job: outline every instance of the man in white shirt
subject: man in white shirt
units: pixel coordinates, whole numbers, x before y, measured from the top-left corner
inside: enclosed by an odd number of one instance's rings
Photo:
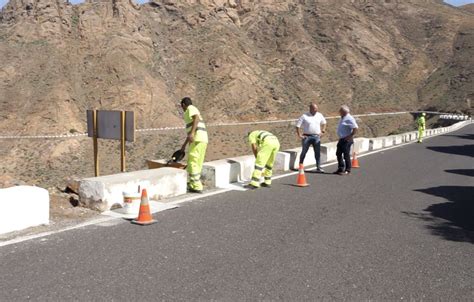
[[[317,171],[324,174],[324,170],[321,168],[320,163],[321,137],[326,131],[326,120],[322,114],[318,112],[318,106],[312,102],[309,107],[309,112],[302,115],[298,120],[296,125],[298,137],[302,140],[302,152],[300,156],[300,164],[303,164],[306,155],[310,147],[313,146],[317,167]]]
[[[350,174],[351,170],[351,159],[350,152],[354,141],[354,137],[358,130],[358,126],[356,121],[354,117],[350,114],[350,108],[346,105],[342,105],[339,111],[341,118],[338,125],[337,132],[339,139],[337,146],[336,154],[338,162],[338,170],[334,173],[341,175],[345,175]]]

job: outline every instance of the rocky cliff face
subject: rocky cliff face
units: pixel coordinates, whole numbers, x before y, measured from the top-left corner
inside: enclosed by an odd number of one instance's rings
[[[316,0],[270,1],[228,0],[200,1],[156,0],[144,5],[136,5],[130,0],[101,0],[75,5],[59,0],[12,0],[0,13],[0,126],[2,133],[53,133],[73,130],[84,131],[85,110],[91,108],[123,108],[136,110],[141,127],[180,124],[176,103],[182,96],[189,95],[198,102],[208,120],[242,120],[294,115],[313,100],[319,102],[325,112],[334,111],[342,103],[349,103],[359,112],[400,109],[414,109],[435,104],[441,109],[465,106],[467,98],[472,97],[472,14],[467,11],[450,7],[439,1],[369,1]]]

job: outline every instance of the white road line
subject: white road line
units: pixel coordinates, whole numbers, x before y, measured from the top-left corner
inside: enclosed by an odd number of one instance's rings
[[[54,231],[50,231],[36,234],[19,237],[14,239],[1,242],[0,243],[0,247],[2,247],[30,240],[49,236],[51,235],[60,233],[81,228],[86,227],[91,225],[95,225],[113,220],[117,219],[113,217],[102,217],[93,220],[82,223],[81,223],[77,225]]]

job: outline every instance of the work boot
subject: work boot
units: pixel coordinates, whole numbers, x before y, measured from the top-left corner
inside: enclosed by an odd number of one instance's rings
[[[201,194],[203,193],[203,190],[199,190],[188,187],[187,191],[190,193],[194,193]]]
[[[256,186],[250,183],[250,184],[245,185],[244,188],[246,189],[253,190],[261,188],[258,186]]]
[[[263,183],[262,182],[261,186],[267,188],[271,188],[271,184]]]

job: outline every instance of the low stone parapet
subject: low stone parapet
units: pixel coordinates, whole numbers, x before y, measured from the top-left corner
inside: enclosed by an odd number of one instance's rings
[[[370,151],[378,150],[383,148],[384,146],[384,138],[371,138],[369,141],[370,147]]]
[[[239,181],[241,170],[240,163],[232,160],[222,159],[224,160],[218,160],[205,163],[203,167],[202,176],[204,184],[208,187],[222,188],[226,188],[232,183]]]
[[[353,151],[359,154],[367,152],[370,150],[370,140],[366,138],[355,138],[354,141]]]
[[[17,231],[36,226],[49,224],[49,218],[50,202],[48,190],[42,188],[31,186],[16,186],[11,188],[0,189],[0,234],[4,234],[10,232]]]
[[[136,190],[140,187],[142,189],[146,188],[149,198],[153,200],[159,200],[164,198],[178,196],[186,193],[187,179],[187,174],[184,170],[173,168],[161,168],[159,169],[154,169],[137,171],[83,179],[80,181],[79,192],[80,201],[85,204],[90,208],[101,211],[108,210],[116,206],[123,206],[123,192],[132,192]]]
[[[337,160],[336,154],[337,148],[337,142],[332,142],[328,143],[325,143],[321,145],[321,162],[324,163],[335,161]]]

